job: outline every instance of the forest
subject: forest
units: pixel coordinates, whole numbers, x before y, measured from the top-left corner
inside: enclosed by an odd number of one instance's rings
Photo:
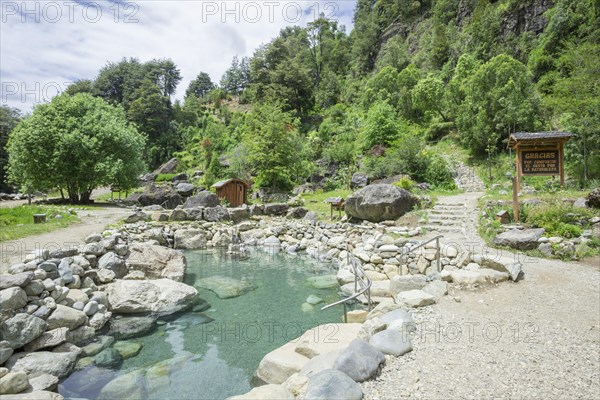
[[[278,36],[255,50],[251,57],[235,58],[217,83],[200,66],[182,101],[172,99],[182,78],[176,64],[168,59],[142,61],[131,57],[113,61],[100,68],[97,76],[74,83],[61,97],[78,98],[82,108],[100,99],[113,106],[144,137],[136,139],[148,171],[175,156],[184,171],[203,171],[203,185],[209,185],[221,178],[236,177],[253,181],[255,187],[287,192],[300,183],[311,182],[327,190],[347,186],[353,173],[361,171],[373,179],[401,174],[442,189],[452,187],[452,155],[441,151],[436,144],[451,140],[466,149],[474,162],[502,157],[507,153],[507,142],[510,132],[563,130],[577,134],[566,146],[567,170],[573,184],[583,187],[598,184],[600,178],[600,2],[593,0],[357,0],[352,32],[332,20],[320,18],[303,27],[295,26],[282,29]],[[2,141],[16,125],[16,131],[25,130],[18,111],[2,106]],[[2,142],[2,183],[7,170],[7,153]]]

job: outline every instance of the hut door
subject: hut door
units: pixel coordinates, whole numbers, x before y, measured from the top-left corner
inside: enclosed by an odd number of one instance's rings
[[[244,186],[240,184],[238,184],[238,187],[237,206],[240,206],[245,203],[244,194]]]

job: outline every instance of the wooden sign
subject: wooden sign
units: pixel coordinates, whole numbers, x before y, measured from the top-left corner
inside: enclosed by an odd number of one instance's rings
[[[558,150],[521,150],[520,154],[521,166],[522,175],[560,175],[560,159]]]

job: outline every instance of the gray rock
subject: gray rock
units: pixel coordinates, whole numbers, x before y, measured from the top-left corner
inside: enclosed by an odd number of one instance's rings
[[[484,267],[498,271],[508,273],[510,277],[513,281],[517,281],[523,277],[524,273],[522,270],[522,263],[515,257],[504,256],[482,255],[479,260],[479,264]]]
[[[13,350],[8,341],[0,341],[0,365],[1,365],[5,362],[12,356],[13,352]]]
[[[229,208],[228,211],[230,218],[234,223],[238,223],[250,217],[250,213],[248,208],[246,207],[240,207],[236,208]]]
[[[154,279],[167,278],[174,281],[181,282],[185,273],[186,263],[186,259],[181,251],[174,250],[167,247],[143,243],[133,244],[130,249],[130,254],[127,259],[126,264],[130,270],[143,272],[146,277],[150,279]],[[177,234],[178,230],[175,235],[177,244]]]
[[[45,305],[41,305],[32,315],[34,316],[45,320],[52,312],[52,310]]]
[[[85,313],[63,305],[57,304],[56,308],[46,321],[48,325],[47,328],[51,330],[62,327],[66,327],[73,330],[85,323],[87,319]]]
[[[32,392],[45,391],[55,391],[57,388],[59,380],[58,378],[49,374],[43,373],[29,378],[29,384],[31,387]]]
[[[20,393],[24,391],[28,388],[29,384],[28,375],[24,372],[18,371],[16,372],[10,372],[1,378],[0,379],[0,394],[3,395],[16,394]]]
[[[220,204],[220,200],[217,195],[209,191],[203,191],[193,196],[188,198],[183,205],[183,209],[195,208],[199,207],[212,208],[217,206]]]
[[[94,301],[89,301],[84,307],[82,311],[88,316],[92,316],[94,314],[98,311],[98,303]]]
[[[287,214],[289,208],[289,204],[279,203],[270,203],[272,204],[268,204],[264,205],[264,213],[265,215],[276,216],[282,216]]]
[[[111,346],[115,342],[115,338],[111,336],[99,336],[95,338],[94,337],[94,341],[86,345],[81,348],[82,355],[88,357],[93,356],[97,354]]]
[[[116,255],[114,252],[106,252],[98,261],[98,269],[107,269],[113,271],[115,274],[116,278],[120,278],[124,277],[127,273],[127,268],[124,260]]]
[[[498,235],[493,239],[493,243],[498,246],[506,246],[517,249],[524,250],[533,249],[537,247],[538,241],[545,231],[543,228],[536,228],[532,229],[525,229],[521,230],[517,229],[513,229],[502,233]]]
[[[91,243],[95,243],[100,241],[101,239],[102,241],[102,235],[98,234],[99,233],[95,233],[90,235],[85,238],[85,242],[86,244]]]
[[[410,290],[412,291],[401,292],[396,296],[396,300],[397,304],[403,305],[407,307],[414,308],[422,307],[434,304],[435,302],[435,297],[421,290]]]
[[[110,323],[110,334],[120,340],[124,340],[146,335],[151,333],[156,327],[156,322],[154,318],[148,317],[122,317],[124,318],[113,319]]]
[[[24,289],[25,291],[28,296],[37,296],[41,294],[45,289],[43,282],[39,280],[32,280]]]
[[[412,332],[416,331],[416,325],[412,316],[411,313],[402,309],[397,309],[379,316],[378,319],[384,323],[389,329],[392,325],[400,330],[408,332]]]
[[[398,275],[394,277],[390,280],[390,291],[394,297],[401,292],[413,290],[419,290],[424,288],[427,284],[427,278],[425,275],[418,274],[414,275]]]
[[[204,208],[203,213],[203,219],[209,222],[217,222],[229,219],[229,215],[227,209],[219,205],[214,207],[208,207]]]
[[[147,313],[154,313],[157,315],[168,315],[182,310],[190,306],[197,294],[197,290],[189,285],[167,279],[158,279],[154,280],[137,281],[133,280],[120,280],[106,285],[106,293],[113,312],[124,314]]]
[[[38,267],[48,273],[54,272],[57,271],[57,264],[53,262],[49,261],[45,261],[38,265]]]
[[[3,323],[0,331],[2,339],[8,342],[10,347],[14,349],[17,349],[39,337],[39,336],[43,334],[47,327],[46,323],[43,319],[24,313],[19,313]]]
[[[131,224],[136,223],[142,221],[148,221],[150,220],[150,216],[146,213],[142,211],[137,211],[127,216],[124,220],[125,223]]]
[[[249,282],[223,276],[213,276],[196,281],[196,286],[210,290],[217,294],[218,297],[222,299],[238,297],[255,289],[255,285]]]
[[[0,290],[2,290],[13,287],[25,287],[34,277],[34,273],[30,271],[26,272],[15,274],[4,274],[0,275]]]
[[[67,341],[68,328],[62,327],[42,333],[39,337],[25,345],[24,350],[30,352],[37,351],[44,348],[57,346]]]
[[[355,381],[360,382],[367,380],[375,374],[381,364],[385,362],[385,355],[363,340],[356,338],[349,345],[336,360],[335,364],[335,368],[343,372]]]
[[[178,183],[175,188],[178,194],[182,195],[180,196],[188,197],[192,195],[195,189],[194,185],[189,183],[183,182]]]
[[[426,293],[430,294],[434,297],[436,302],[448,293],[448,283],[440,280],[434,280],[426,285],[422,290]]]
[[[189,250],[200,249],[205,249],[207,242],[206,231],[201,229],[195,229],[179,229],[175,232],[174,237],[174,247],[177,249],[185,249]]]
[[[309,377],[318,373],[324,370],[333,369],[335,368],[335,362],[343,350],[343,349],[337,350],[322,354],[320,354],[310,359],[301,369],[300,374]]]
[[[240,395],[233,396],[228,398],[228,400],[293,400],[295,397],[282,385],[270,384],[260,386],[253,388],[250,392]]]
[[[384,184],[370,185],[350,195],[345,202],[345,212],[352,217],[362,220],[367,220],[373,222],[379,222],[387,220],[394,220],[400,217],[409,211],[418,203],[418,199],[409,192],[405,190],[392,185]]]
[[[23,353],[14,354],[8,361],[7,366],[13,371],[22,371],[30,375],[45,373],[61,378],[67,376],[74,367],[77,359],[77,353],[66,352],[58,353],[54,352],[40,351],[41,352]]]
[[[11,288],[0,290],[0,309],[1,311],[21,309],[27,305],[27,295],[25,291],[19,287],[11,287]]]
[[[329,369],[320,372],[312,376],[309,381],[305,398],[310,399],[335,400],[343,399],[346,400],[362,400],[363,394],[360,385],[356,383],[353,379],[341,371],[334,369]]]
[[[319,276],[309,277],[306,281],[308,285],[314,288],[319,289],[335,288],[339,286],[336,275],[321,275]]]
[[[119,352],[121,356],[124,360],[136,356],[140,352],[143,347],[141,343],[130,342],[126,341],[119,341],[114,344],[112,348]]]
[[[126,202],[136,202],[143,206],[157,205],[161,205],[171,210],[184,202],[180,194],[172,187],[168,185],[158,186],[153,184],[146,187],[144,193],[135,193],[126,199]]]
[[[600,188],[596,188],[590,192],[586,198],[588,207],[593,208],[600,209]]]
[[[94,362],[96,366],[105,368],[109,368],[113,369],[118,368],[121,364],[123,360],[122,356],[116,349],[110,348],[106,348],[94,356]]]
[[[350,185],[351,189],[359,189],[364,187],[368,185],[368,178],[366,174],[358,173],[359,172],[352,174]]]
[[[412,350],[412,344],[408,333],[393,329],[386,329],[385,331],[379,332],[372,336],[369,342],[373,347],[385,354],[400,356]]]
[[[188,219],[188,215],[185,209],[173,209],[169,218],[170,221],[184,221]]]
[[[94,328],[86,325],[83,325],[78,328],[68,332],[67,341],[77,346],[82,346],[90,342],[95,336],[96,332]]]
[[[538,247],[538,250],[544,255],[548,257],[552,256],[553,255],[553,251],[552,246],[550,243],[540,243]]]

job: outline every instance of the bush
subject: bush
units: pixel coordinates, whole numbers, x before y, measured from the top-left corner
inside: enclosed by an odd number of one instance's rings
[[[594,212],[590,210],[572,207],[574,205],[561,201],[556,202],[540,206],[524,207],[527,210],[525,220],[530,225],[546,229],[546,234],[552,236],[560,236],[566,238],[570,238],[579,237],[584,229],[589,225],[588,220],[594,216]]]
[[[428,163],[425,174],[425,179],[427,182],[439,187],[453,186],[453,173],[446,160],[446,159],[441,156],[436,154],[432,154],[429,158]]]
[[[407,177],[403,177],[398,181],[394,183],[394,185],[400,188],[408,191],[412,191],[413,190],[415,186],[415,182],[411,180],[411,179]]]
[[[178,174],[160,174],[156,177],[155,182],[167,182],[172,181],[172,179]]]

